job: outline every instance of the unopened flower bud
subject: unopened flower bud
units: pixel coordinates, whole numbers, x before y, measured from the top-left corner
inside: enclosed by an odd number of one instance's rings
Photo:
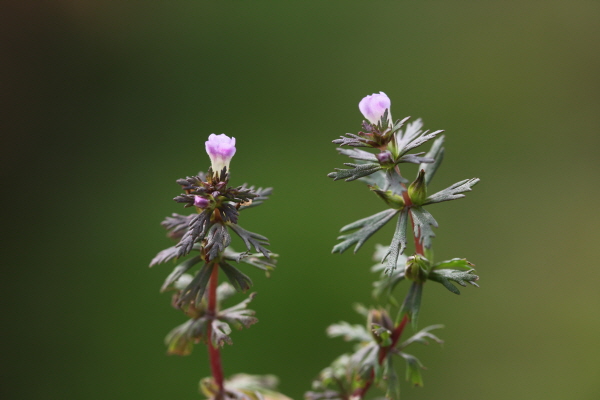
[[[411,200],[414,205],[422,205],[426,201],[427,197],[427,189],[425,181],[425,172],[423,169],[419,171],[418,177],[411,183],[408,189],[408,194]]]
[[[405,277],[410,280],[422,283],[426,281],[428,276],[430,267],[430,263],[428,259],[423,256],[417,254],[408,258],[406,263],[405,272]]]
[[[380,165],[388,167],[393,167],[394,163],[393,156],[391,152],[387,150],[386,150],[376,154],[377,161],[378,160],[380,164]]]
[[[194,201],[194,206],[201,208],[207,208],[210,203],[211,202],[207,199],[203,197],[199,196],[195,196]]]
[[[230,138],[224,134],[217,135],[211,134],[205,144],[206,150],[211,160],[213,173],[220,173],[225,166],[228,170],[230,162],[236,151],[235,144],[235,138]]]
[[[388,96],[384,92],[380,92],[379,94],[374,93],[374,94],[365,97],[360,101],[359,106],[360,111],[369,122],[376,125],[379,124],[381,118],[384,114],[386,109],[388,110],[388,123],[391,124],[391,113],[390,108],[391,102]]]

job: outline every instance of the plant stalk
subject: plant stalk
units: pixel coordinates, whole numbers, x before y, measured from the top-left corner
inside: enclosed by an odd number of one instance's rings
[[[207,343],[212,374],[214,381],[218,388],[218,392],[215,398],[218,399],[223,399],[224,390],[223,377],[223,373],[220,352],[218,346],[215,346],[212,341],[212,323],[217,313],[216,307],[217,305],[217,297],[216,297],[218,282],[218,275],[219,267],[217,263],[214,263],[209,282],[208,295],[208,305],[207,314],[209,317],[209,323],[207,327]]]

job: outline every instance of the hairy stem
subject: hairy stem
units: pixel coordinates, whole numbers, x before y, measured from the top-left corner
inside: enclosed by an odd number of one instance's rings
[[[213,380],[218,387],[218,394],[216,395],[216,399],[223,399],[224,390],[223,383],[223,373],[219,348],[213,344],[211,337],[212,335],[212,324],[210,322],[207,328],[207,335],[208,349]],[[207,314],[211,322],[215,318],[217,311],[216,309],[217,301],[216,295],[218,283],[218,273],[219,267],[217,263],[214,263],[209,283],[208,294],[208,305]]]

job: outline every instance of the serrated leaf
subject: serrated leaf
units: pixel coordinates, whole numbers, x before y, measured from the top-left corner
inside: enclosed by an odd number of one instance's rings
[[[251,279],[236,268],[227,263],[223,261],[220,264],[220,265],[230,282],[234,287],[237,291],[244,292],[249,289],[252,285]]]
[[[208,231],[212,224],[210,220],[211,219],[212,211],[207,209],[190,219],[188,229],[176,246],[179,248],[177,256],[178,258],[188,254],[193,249],[194,243],[202,240]]]
[[[422,155],[426,153],[424,152],[419,152],[421,153],[407,154],[406,154],[398,159],[396,163],[396,164],[403,163],[423,164],[428,163],[433,163],[435,159],[427,157],[422,157]]]
[[[385,174],[383,170],[380,170],[370,175],[363,177],[359,178],[358,180],[365,183],[370,186],[372,186],[384,188],[386,185],[386,179]]]
[[[377,163],[358,164],[352,163],[344,163],[345,165],[353,168],[349,169],[340,169],[336,168],[336,171],[328,174],[327,176],[334,179],[334,181],[342,179],[345,179],[345,181],[352,181],[365,176],[369,175],[382,169],[383,167]]]
[[[359,375],[363,379],[368,378],[370,374],[378,363],[379,346],[373,341],[368,344],[359,348],[355,353],[351,355],[350,359],[350,363],[352,367]]]
[[[248,188],[255,196],[249,204],[242,203],[239,210],[255,207],[261,204],[266,200],[267,200],[272,193],[274,189],[270,187],[266,188],[259,187],[258,189],[255,189],[253,185]],[[246,183],[239,188],[246,189]]]
[[[399,210],[388,209],[374,215],[361,219],[343,227],[339,232],[344,232],[355,229],[362,228],[359,230],[351,234],[338,236],[338,239],[344,241],[334,246],[332,253],[342,253],[354,244],[356,244],[354,251],[356,253],[360,247],[364,244],[366,240],[386,224]]]
[[[330,325],[327,329],[327,335],[332,338],[337,337],[342,337],[346,341],[354,341],[367,342],[372,340],[371,335],[367,331],[364,326],[360,325],[352,325],[344,321],[338,322],[340,323]]]
[[[268,239],[262,235],[248,231],[244,229],[241,226],[231,223],[226,224],[243,240],[246,246],[249,251],[254,247],[256,251],[260,252],[268,259],[270,259],[270,255],[269,250],[263,246],[269,245]]]
[[[442,261],[434,265],[433,270],[438,269],[455,269],[468,271],[469,270],[473,270],[474,264],[463,258],[452,258],[454,259]]]
[[[444,328],[444,325],[438,325],[432,325],[425,328],[415,334],[409,338],[397,347],[400,351],[413,343],[420,343],[425,345],[429,344],[427,340],[428,338],[434,341],[439,344],[443,344],[443,340],[434,335],[430,331],[435,329],[439,329]]]
[[[424,205],[448,201],[465,197],[462,193],[467,191],[471,191],[473,186],[481,180],[478,178],[473,178],[471,179],[467,179],[456,183],[451,186],[428,197]]]
[[[400,311],[400,314],[408,314],[411,321],[411,325],[416,329],[418,322],[418,317],[420,309],[421,303],[422,293],[423,287],[423,283],[417,282],[413,282],[405,298]]]
[[[398,218],[398,220],[391,244],[387,252],[382,261],[382,264],[385,260],[386,264],[385,275],[392,276],[397,265],[398,257],[405,251],[407,240],[406,234],[408,218],[408,209],[403,209]]]
[[[429,158],[434,160],[433,163],[424,163],[419,166],[419,170],[425,170],[425,182],[427,186],[437,170],[441,164],[443,160],[445,150],[442,146],[446,136],[442,135],[434,141],[430,150],[425,157]]]
[[[406,360],[407,365],[406,376],[406,380],[415,386],[423,387],[423,379],[421,373],[421,369],[425,369],[424,368],[420,361],[415,357],[411,355],[403,352],[399,354]]]
[[[355,160],[369,161],[378,163],[377,157],[372,153],[362,150],[356,149],[347,149],[337,148],[336,150],[341,154],[349,157]]]
[[[427,248],[431,248],[432,244],[432,238],[435,237],[435,233],[433,232],[432,227],[438,227],[437,221],[433,217],[428,211],[421,207],[412,207],[410,210],[412,216],[414,236],[419,238],[419,242]]]
[[[252,266],[256,268],[266,272],[267,277],[270,277],[270,272],[274,270],[276,266],[276,259],[279,255],[277,254],[270,253],[270,258],[268,259],[261,253],[248,253],[250,252],[239,253],[227,248],[224,253],[223,258],[227,260],[235,261],[238,263],[242,262]]]
[[[229,335],[231,332],[230,326],[226,323],[217,319],[214,319],[211,324],[212,328],[211,331],[211,340],[214,346],[223,347],[225,343],[232,345],[232,341]]]
[[[194,301],[197,307],[201,301],[209,281],[213,266],[213,264],[206,263],[202,267],[196,274],[193,279],[190,283],[181,293],[180,297],[178,301],[178,305],[192,301]]]
[[[174,355],[179,355],[183,356],[191,354],[194,342],[190,335],[190,329],[194,321],[192,320],[188,320],[183,324],[178,326],[170,331],[165,338],[164,342],[167,347],[167,354]]]
[[[476,282],[480,277],[474,274],[473,273],[474,269],[467,271],[448,269],[438,269],[430,271],[427,279],[440,283],[450,291],[456,294],[460,294],[460,291],[450,281],[455,282],[461,286],[466,287],[468,283],[474,286],[479,287],[479,286]]]
[[[170,217],[166,217],[161,223],[161,224],[166,230],[170,232],[168,236],[174,239],[181,238],[187,229],[190,221],[195,215],[195,214],[188,215],[186,216],[174,213]]]
[[[187,260],[174,268],[174,270],[169,275],[164,282],[161,288],[161,292],[163,292],[174,282],[178,279],[186,272],[191,268],[202,260],[200,256],[197,256]]]
[[[206,244],[204,248],[208,257],[208,261],[212,260],[217,258],[231,242],[231,237],[228,232],[227,228],[223,224],[218,223],[213,225],[208,232]]]
[[[443,131],[439,130],[431,133],[428,131],[423,132],[421,129],[423,125],[421,118],[408,124],[404,132],[398,131],[396,134],[396,143],[398,150],[398,154],[401,156],[409,151],[434,138]]]
[[[249,328],[252,325],[258,322],[258,318],[254,317],[255,311],[247,309],[247,305],[252,301],[256,294],[257,293],[252,293],[249,297],[240,303],[236,305],[226,309],[219,312],[219,318],[232,324],[236,329],[240,329],[243,327]]]

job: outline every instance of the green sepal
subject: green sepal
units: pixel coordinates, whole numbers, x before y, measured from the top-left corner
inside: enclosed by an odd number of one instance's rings
[[[405,273],[406,278],[413,281],[422,283],[426,282],[431,266],[430,262],[424,256],[417,254],[413,256],[409,257],[406,262]]]
[[[372,191],[379,197],[389,206],[394,209],[400,210],[404,208],[405,204],[402,196],[397,194],[390,190],[385,191],[380,189],[376,186],[368,186],[371,191]]]
[[[418,206],[422,205],[426,201],[427,197],[427,187],[425,181],[425,170],[421,169],[418,174],[417,178],[412,182],[408,188],[408,194],[410,198],[413,205]]]
[[[371,325],[371,330],[380,347],[386,347],[392,344],[391,336],[392,332],[389,330],[375,323]]]

